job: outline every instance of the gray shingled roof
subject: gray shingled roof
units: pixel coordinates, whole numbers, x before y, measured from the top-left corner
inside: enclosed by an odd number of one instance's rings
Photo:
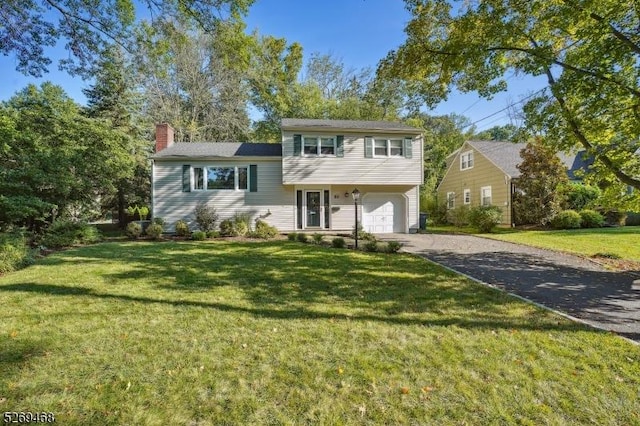
[[[338,129],[364,131],[404,131],[417,134],[422,132],[421,130],[399,122],[381,121],[347,120],[308,119],[302,119],[284,118],[281,122],[281,128],[286,129],[293,129],[297,128],[325,130],[326,129]]]
[[[527,146],[525,143],[516,143],[500,141],[468,141],[469,145],[484,155],[497,166],[510,176],[514,178],[521,176],[517,166],[522,160],[520,156],[520,151]],[[569,179],[580,179],[574,173],[579,170],[586,170],[593,162],[593,158],[589,159],[584,154],[584,150],[574,154],[569,154],[560,152],[557,155],[567,168],[567,172]]]
[[[195,142],[193,143],[176,143],[151,157],[155,159],[162,158],[181,158],[186,157],[190,158],[205,157],[225,157],[248,156],[271,156],[282,157],[282,147],[280,143],[258,143],[236,142]]]
[[[520,151],[527,145],[524,143],[515,143],[499,141],[468,141],[468,144],[481,153],[507,174],[512,177],[516,177],[520,175],[520,171],[517,169],[517,165],[521,162]]]

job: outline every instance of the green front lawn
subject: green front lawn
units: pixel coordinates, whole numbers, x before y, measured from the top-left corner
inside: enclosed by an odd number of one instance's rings
[[[640,261],[640,227],[627,226],[625,227],[566,230],[527,231],[493,234],[482,234],[484,236],[500,240],[573,253],[590,257],[600,254],[611,254],[622,259]]]
[[[0,278],[0,405],[3,411],[52,411],[60,424],[308,424],[640,424],[640,348],[612,334],[589,329],[448,272],[415,256],[359,253],[288,242],[211,242],[113,242],[57,253],[24,270]]]

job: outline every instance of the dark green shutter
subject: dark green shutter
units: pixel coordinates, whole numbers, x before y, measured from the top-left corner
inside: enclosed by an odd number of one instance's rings
[[[190,180],[191,174],[191,166],[189,165],[183,165],[182,176],[182,191],[185,192],[190,192],[191,190],[191,184]]]
[[[408,137],[404,139],[404,150],[403,148],[404,153],[404,157],[409,159],[412,158],[412,138]]]
[[[250,165],[249,168],[249,191],[252,192],[257,192],[258,188],[258,180],[257,165]]]
[[[342,135],[337,135],[336,142],[337,140],[336,155],[338,157],[344,157],[344,136]]]
[[[299,156],[301,155],[302,147],[302,135],[296,134],[294,136],[294,151],[293,155],[295,156]]]
[[[372,158],[373,156],[373,138],[371,137],[365,137],[365,158]]]

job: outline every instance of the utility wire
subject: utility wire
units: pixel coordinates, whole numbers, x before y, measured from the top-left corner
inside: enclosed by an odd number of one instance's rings
[[[511,103],[504,108],[473,122],[462,128],[463,129],[473,126],[485,120],[495,116],[509,109],[514,106],[524,102],[529,99],[538,94],[546,90],[546,88],[543,88],[523,98],[516,102]]]

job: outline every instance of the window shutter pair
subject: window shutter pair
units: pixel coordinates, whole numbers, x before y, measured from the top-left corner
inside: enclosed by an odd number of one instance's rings
[[[293,156],[301,156],[302,150],[302,135],[298,134],[294,134],[294,145]],[[336,157],[344,157],[344,135],[336,135]]]
[[[191,165],[183,165],[182,174],[182,192],[191,192]],[[249,165],[249,192],[257,192],[258,184],[257,165]]]

